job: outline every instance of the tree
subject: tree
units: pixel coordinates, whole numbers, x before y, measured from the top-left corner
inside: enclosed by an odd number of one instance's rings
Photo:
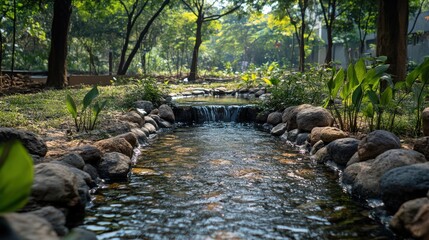
[[[140,48],[143,41],[148,33],[151,26],[160,14],[164,9],[170,2],[170,0],[163,0],[161,4],[155,11],[151,17],[148,20],[144,28],[139,32],[138,37],[131,51],[127,57],[131,34],[135,27],[137,21],[142,14],[147,8],[152,7],[154,3],[152,1],[148,0],[143,1],[139,0],[135,0],[130,3],[129,1],[119,0],[120,3],[123,7],[126,13],[127,17],[127,23],[126,30],[124,38],[124,42],[121,53],[120,60],[117,73],[119,75],[125,75],[127,71],[130,66],[132,61]]]
[[[70,18],[72,13],[72,0],[55,0],[54,5],[54,11],[52,23],[51,34],[51,44],[49,57],[48,64],[48,75],[46,85],[47,87],[62,88],[68,84],[67,79],[67,41],[69,29],[70,22]]]
[[[230,14],[239,9],[241,5],[233,5],[229,7],[223,7],[221,11],[218,11],[216,4],[222,4],[217,0],[210,1],[198,0],[182,0],[186,7],[197,17],[196,22],[195,43],[193,51],[190,72],[188,78],[189,81],[195,81],[197,76],[197,71],[199,51],[200,47],[202,43],[202,31],[203,25],[207,22],[213,21],[217,20],[226,15]]]
[[[355,1],[348,1],[345,7],[347,15],[346,18],[351,19],[356,26],[358,31],[359,39],[359,49],[361,56],[365,51],[365,43],[367,35],[371,33],[375,32],[376,25],[376,21],[377,5],[370,1],[364,0],[357,0]]]
[[[337,5],[341,3],[336,0],[319,0],[323,15],[323,20],[324,20],[327,32],[327,47],[326,51],[325,64],[328,65],[332,62],[333,36],[334,23],[336,19],[336,18],[339,14],[337,11]]]
[[[390,66],[388,71],[392,76],[394,81],[400,81],[405,79],[406,72],[407,50],[408,13],[409,5],[407,0],[380,0],[379,3],[377,33],[377,56],[387,56],[387,62]]]

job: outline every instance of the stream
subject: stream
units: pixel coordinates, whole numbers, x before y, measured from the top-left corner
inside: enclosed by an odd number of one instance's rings
[[[173,131],[159,134],[152,144],[142,149],[142,153],[132,170],[131,180],[126,183],[107,184],[94,195],[93,203],[88,209],[84,227],[97,233],[99,239],[394,239],[393,234],[385,227],[370,217],[371,209],[366,208],[345,193],[339,183],[337,173],[324,166],[314,163],[297,149],[289,146],[283,141],[265,132],[257,130],[250,124],[243,124],[219,122],[178,128]]]

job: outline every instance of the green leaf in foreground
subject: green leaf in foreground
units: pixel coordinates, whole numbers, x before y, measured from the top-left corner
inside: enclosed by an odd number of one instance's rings
[[[34,173],[32,159],[22,144],[18,141],[12,141],[0,144],[0,214],[15,211],[23,207],[27,203],[31,190]]]

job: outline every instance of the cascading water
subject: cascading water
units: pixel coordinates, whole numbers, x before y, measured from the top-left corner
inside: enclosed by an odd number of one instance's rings
[[[210,105],[206,106],[180,106],[175,108],[174,110],[177,122],[190,123],[194,123],[201,124],[199,123],[222,122],[251,122],[255,120],[256,114],[256,107],[252,105],[233,105],[229,106],[219,105]]]

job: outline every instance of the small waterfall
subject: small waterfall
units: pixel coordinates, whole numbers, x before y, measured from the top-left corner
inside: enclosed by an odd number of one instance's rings
[[[174,108],[174,112],[176,117],[176,122],[189,123],[196,123],[223,122],[252,122],[255,120],[257,111],[255,106],[251,105],[241,105],[243,106],[235,105],[228,106],[220,105],[209,105],[207,106],[181,106]]]

